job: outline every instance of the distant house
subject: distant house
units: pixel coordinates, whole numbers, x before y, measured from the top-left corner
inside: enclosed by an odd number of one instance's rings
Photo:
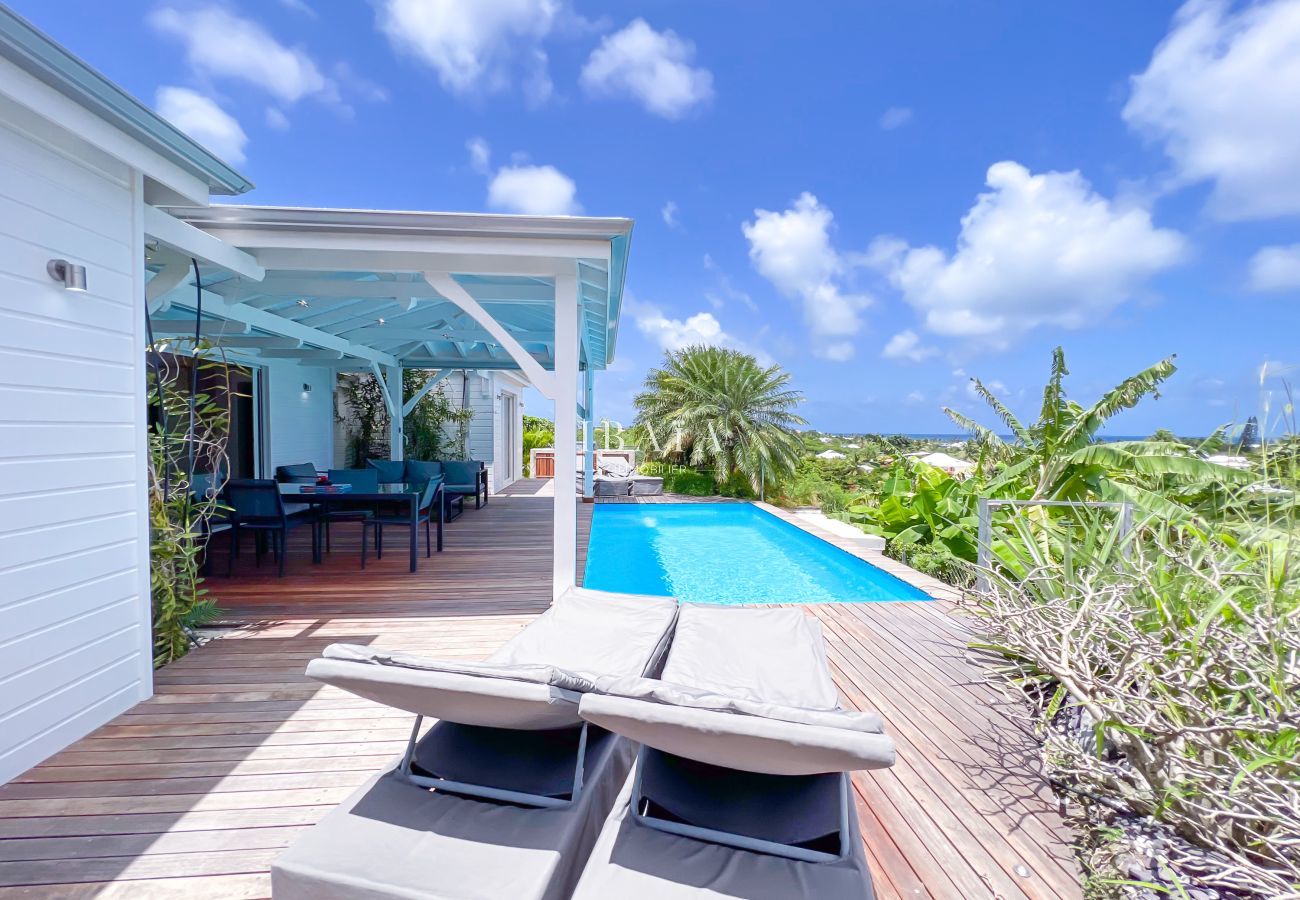
[[[1253,466],[1251,462],[1247,457],[1236,455],[1215,454],[1206,457],[1204,461],[1214,464],[1234,469],[1243,470],[1249,469]]]
[[[975,467],[974,463],[940,452],[933,452],[920,455],[916,459],[957,478],[963,478],[974,472]]]
[[[874,471],[875,467],[869,464],[864,463],[857,466],[859,471],[868,474]]]
[[[845,459],[846,455],[832,449],[829,449],[816,455],[818,459],[833,460]]]
[[[831,444],[831,438],[826,436],[821,436],[819,439],[821,443],[826,444]]]
[[[856,443],[850,443],[845,445],[846,449],[861,449],[861,445]]]

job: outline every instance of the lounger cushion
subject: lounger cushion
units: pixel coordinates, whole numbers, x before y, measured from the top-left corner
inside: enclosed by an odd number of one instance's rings
[[[272,893],[277,900],[487,900],[494,897],[515,900],[563,900],[571,895],[582,867],[630,767],[633,747],[626,740],[603,741],[594,757],[589,754],[582,795],[577,803],[559,809],[532,809],[465,798],[441,791],[431,792],[409,783],[391,769],[369,780],[315,826],[298,837],[272,864]]]
[[[614,478],[627,478],[632,475],[634,471],[634,467],[625,460],[619,459],[608,459],[600,464],[599,468],[602,473]]]
[[[798,724],[810,724],[878,734],[883,733],[883,722],[878,713],[842,710],[808,709],[733,697],[652,678],[613,678],[603,677],[597,679],[593,693],[685,707],[742,715],[750,715]]]
[[[632,781],[630,777],[612,810],[572,896],[576,900],[699,900],[703,898],[745,898],[749,900],[872,900],[875,895],[856,816],[850,815],[845,840],[850,850],[846,859],[825,863],[805,862],[737,849],[655,830],[633,821],[630,808]]]
[[[596,676],[636,676],[657,674],[671,634],[678,607],[672,599],[573,589],[483,663],[432,659],[413,654],[354,645],[330,645],[321,659],[311,661],[306,671],[310,677],[395,708],[463,724],[529,730],[559,728],[580,723],[577,701],[581,692],[593,689]]]
[[[600,694],[583,694],[579,713],[585,720],[656,749],[714,765],[773,775],[806,775],[888,767],[896,761],[893,740],[878,732],[859,730],[863,722],[849,713],[843,727],[805,723]],[[833,714],[820,710],[824,718]]]
[[[429,659],[402,654],[386,654],[348,645],[328,646],[325,657],[309,662],[307,676],[391,707],[463,724],[529,730],[559,728],[577,723],[578,690],[591,686],[590,680],[554,667],[539,665],[482,665]]]
[[[558,668],[593,678],[600,676],[638,676],[654,673],[671,636],[678,609],[676,601],[670,598],[623,594],[573,588],[554,603],[551,608],[489,658],[488,663],[513,665],[543,661]]]
[[[661,676],[662,680],[734,697],[783,706],[827,710],[839,707],[839,695],[830,674],[820,622],[797,608],[767,608],[763,609],[683,604],[675,630],[672,649]]]

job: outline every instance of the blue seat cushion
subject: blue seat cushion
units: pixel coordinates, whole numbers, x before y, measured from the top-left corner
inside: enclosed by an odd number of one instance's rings
[[[444,473],[442,463],[434,461],[406,460],[405,479],[408,483],[415,485],[423,485],[429,480],[436,477],[442,477]]]
[[[475,461],[444,461],[441,465],[448,489],[461,488],[472,490],[477,481],[479,473],[482,469],[482,463]]]
[[[395,483],[401,483],[405,480],[404,475],[406,462],[401,460],[370,459],[367,464],[372,468],[378,470],[380,483],[388,484]]]

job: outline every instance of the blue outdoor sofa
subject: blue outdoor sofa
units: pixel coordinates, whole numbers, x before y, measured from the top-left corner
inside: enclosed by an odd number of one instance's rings
[[[380,483],[422,483],[433,477],[441,475],[444,480],[444,491],[449,495],[474,496],[476,510],[489,501],[488,473],[484,462],[471,460],[455,460],[435,461],[370,459],[367,464],[378,471]]]

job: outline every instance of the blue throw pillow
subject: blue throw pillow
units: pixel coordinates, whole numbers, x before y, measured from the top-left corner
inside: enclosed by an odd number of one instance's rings
[[[482,468],[482,463],[475,461],[445,461],[441,464],[444,477],[448,485],[464,486],[476,484],[478,475]]]
[[[392,460],[370,459],[367,464],[372,468],[378,470],[380,483],[388,484],[395,483],[400,483],[404,481],[405,461],[399,460]]]
[[[418,485],[425,484],[429,479],[443,476],[443,467],[440,462],[432,461],[407,460],[405,467],[405,479],[409,484]]]

